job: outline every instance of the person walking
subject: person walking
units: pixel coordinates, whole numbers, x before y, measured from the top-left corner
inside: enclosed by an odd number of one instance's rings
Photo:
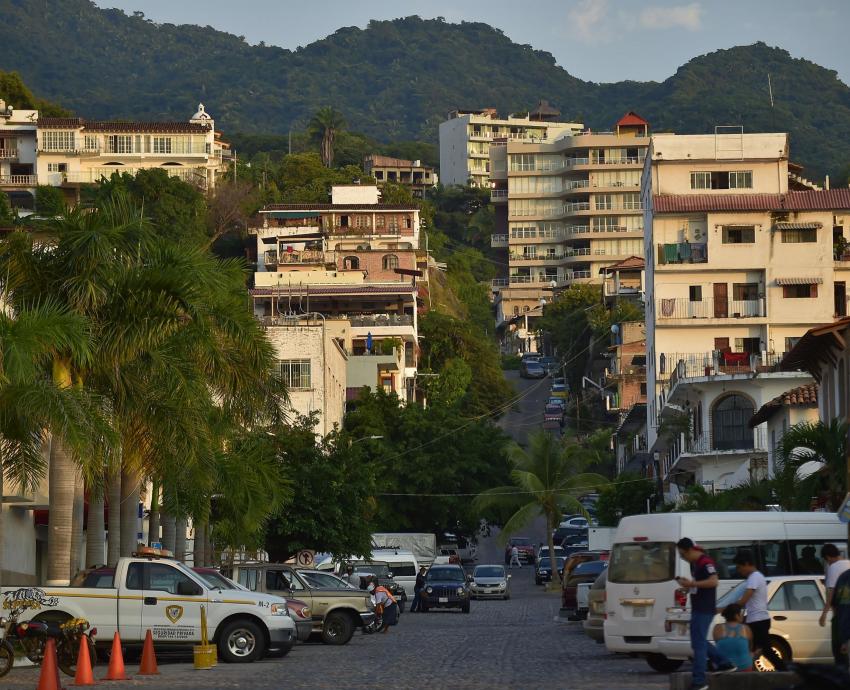
[[[714,561],[698,548],[690,538],[684,537],[677,542],[678,553],[690,566],[691,578],[676,577],[679,586],[690,589],[691,603],[690,634],[693,653],[692,690],[709,690],[706,677],[709,658],[720,672],[734,671],[735,667],[708,641],[709,628],[716,613],[716,591],[719,581]]]
[[[520,568],[523,567],[519,559],[519,553],[518,548],[514,545],[511,549],[510,569],[515,565]]]
[[[410,608],[410,612],[419,612],[421,604],[421,592],[425,586],[425,574],[427,570],[426,566],[422,565],[416,577],[414,588],[414,597]]]
[[[743,609],[739,604],[733,603],[725,607],[722,612],[725,622],[714,627],[713,636],[718,651],[739,671],[752,671],[753,661],[752,647],[753,643],[752,633],[749,627],[743,624]]]
[[[821,556],[828,565],[826,573],[826,600],[819,621],[821,627],[825,626],[829,612],[832,608],[833,593],[838,580],[842,574],[850,570],[850,560],[843,558],[835,544],[827,543],[821,548]],[[837,665],[847,666],[848,662],[848,652],[842,650],[842,642],[839,634],[837,617],[834,612],[831,623],[831,643],[834,660]]]
[[[740,576],[746,579],[745,591],[736,603],[744,608],[746,612],[746,623],[752,634],[754,658],[764,657],[769,661],[776,671],[783,671],[786,667],[784,662],[774,649],[770,641],[770,631],[771,619],[768,609],[767,582],[764,576],[756,567],[752,553],[748,550],[741,550],[736,555],[733,561]]]
[[[381,585],[376,585],[376,579],[371,577],[367,586],[367,591],[371,594],[375,604],[377,614],[381,616],[382,622],[381,633],[387,633],[390,626],[397,625],[399,618],[399,607],[394,597],[386,588]]]
[[[836,582],[832,592],[831,606],[833,611],[833,619],[836,623],[835,631],[840,644],[840,650],[846,655],[850,654],[850,569],[843,572],[839,577]]]

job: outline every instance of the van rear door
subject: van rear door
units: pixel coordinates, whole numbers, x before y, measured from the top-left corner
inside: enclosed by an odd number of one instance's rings
[[[608,601],[610,610],[615,611],[617,634],[625,637],[644,638],[654,635],[663,634],[663,623],[667,608],[675,604],[674,594],[677,587],[674,580],[678,556],[674,541],[650,541],[646,540],[614,544],[607,576]],[[661,630],[654,630],[660,620]]]

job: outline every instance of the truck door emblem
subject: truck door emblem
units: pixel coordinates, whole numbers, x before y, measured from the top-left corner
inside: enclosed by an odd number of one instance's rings
[[[183,607],[176,605],[173,605],[166,607],[165,612],[167,617],[172,624],[175,624],[182,617],[183,613]]]

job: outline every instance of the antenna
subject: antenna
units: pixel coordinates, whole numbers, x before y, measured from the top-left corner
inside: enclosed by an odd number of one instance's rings
[[[771,76],[769,72],[767,76],[768,78],[769,95],[771,108],[774,108],[774,100],[772,90]]]

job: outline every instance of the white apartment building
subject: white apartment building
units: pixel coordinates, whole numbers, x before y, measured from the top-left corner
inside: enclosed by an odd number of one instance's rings
[[[34,190],[37,184],[36,171],[36,152],[38,111],[14,109],[0,99],[0,191],[9,195],[13,205],[31,208]]]
[[[557,289],[580,283],[603,283],[605,268],[643,254],[643,215],[640,197],[641,173],[649,140],[648,122],[631,112],[622,117],[611,132],[571,132],[548,142],[510,139],[491,144],[491,199],[496,207],[497,230],[491,239],[491,246],[506,249],[507,275],[493,280],[497,328],[505,345],[510,327],[515,318],[538,307],[541,300],[550,300]],[[525,336],[526,343],[534,340],[529,334]]]
[[[765,425],[747,426],[757,410],[788,390],[812,382],[807,373],[781,370],[778,363],[808,329],[846,313],[848,261],[834,252],[850,231],[850,189],[819,191],[789,191],[787,135],[782,133],[744,134],[740,132],[687,136],[664,134],[652,136],[642,179],[645,233],[648,404],[647,435],[657,471],[672,489],[696,482],[712,489],[730,488],[750,476],[764,476],[769,471]]]
[[[490,188],[490,145],[492,141],[502,139],[510,140],[551,141],[568,133],[579,132],[584,129],[583,124],[556,121],[560,113],[542,100],[536,109],[522,116],[513,115],[501,119],[495,109],[489,108],[478,110],[459,110],[449,113],[448,119],[439,125],[440,157],[440,180],[445,185],[470,185],[481,188]]]

